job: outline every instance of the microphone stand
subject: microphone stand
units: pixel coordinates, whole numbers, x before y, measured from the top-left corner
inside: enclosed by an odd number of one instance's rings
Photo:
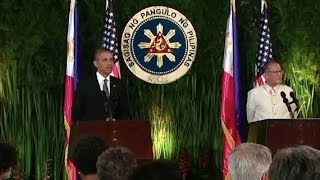
[[[292,111],[292,109],[290,105],[290,104],[287,99],[284,99],[283,101],[286,105],[288,109],[290,115],[290,119],[294,119],[294,115]]]
[[[106,115],[106,121],[115,121],[115,119],[113,117],[112,109],[111,109],[108,98],[107,97],[105,91],[101,91],[101,93],[104,99],[104,105],[106,113],[110,112],[109,113],[109,114],[108,118]]]
[[[290,119],[294,119],[294,115],[291,108],[289,104],[288,103],[289,110],[290,108],[289,114],[290,112]]]
[[[297,114],[299,109],[299,105],[298,101],[295,96],[293,92],[290,92],[290,97],[291,95],[292,101],[291,100],[290,104],[295,104],[296,106],[295,110],[292,112],[297,112]]]
[[[106,117],[106,121],[108,122],[111,121],[113,121],[111,122],[116,121],[113,117],[113,115],[112,110],[110,106],[108,97],[106,95],[105,91],[102,90],[101,93],[104,99],[104,106],[107,114],[109,111],[109,117]],[[116,127],[114,123],[109,124],[111,125],[112,129],[112,143],[113,145],[111,146],[118,146],[117,135],[117,131]]]

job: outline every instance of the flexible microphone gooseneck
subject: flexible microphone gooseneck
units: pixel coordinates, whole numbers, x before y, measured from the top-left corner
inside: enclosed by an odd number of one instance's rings
[[[284,104],[285,103],[290,114],[290,118],[293,119],[294,116],[293,115],[292,109],[290,105],[289,101],[286,97],[286,95],[284,91],[280,91],[282,92],[280,94],[283,99]]]
[[[290,118],[293,119],[293,115],[291,107],[289,101],[286,96],[286,93],[282,91],[281,92],[280,94],[283,100],[283,103],[285,103],[287,107],[290,114]]]
[[[292,102],[290,103],[294,103],[296,106],[296,108],[294,112],[296,111],[297,113],[299,108],[299,103],[294,94],[294,92],[290,92],[290,97],[292,98]]]

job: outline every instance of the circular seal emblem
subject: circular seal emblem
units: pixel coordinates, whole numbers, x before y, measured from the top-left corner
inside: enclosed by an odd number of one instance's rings
[[[172,82],[183,76],[190,68],[195,59],[196,54],[197,42],[196,32],[188,19],[181,13],[171,8],[162,6],[153,6],[144,9],[135,14],[128,22],[122,34],[121,47],[123,58],[129,70],[139,78],[147,82],[155,84],[164,84]]]

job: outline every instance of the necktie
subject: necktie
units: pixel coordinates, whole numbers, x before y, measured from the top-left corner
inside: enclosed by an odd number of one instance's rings
[[[109,99],[110,93],[109,95],[109,90],[107,85],[108,81],[106,78],[104,81],[103,88],[104,93],[105,92],[107,98]]]

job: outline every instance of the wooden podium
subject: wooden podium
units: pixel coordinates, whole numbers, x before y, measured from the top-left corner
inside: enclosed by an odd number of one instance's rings
[[[152,143],[151,138],[151,130],[149,121],[120,120],[114,121],[104,121],[82,121],[74,123],[73,132],[74,139],[78,139],[82,137],[93,135],[103,137],[109,145],[114,147],[119,146],[127,147],[129,149],[135,154],[138,162],[148,161],[153,159]]]
[[[248,141],[249,142],[257,143],[265,145],[271,149],[272,153],[276,153],[278,149],[298,145],[309,145],[315,148],[320,149],[320,119],[267,119],[265,120],[259,121],[251,123],[249,128]]]

